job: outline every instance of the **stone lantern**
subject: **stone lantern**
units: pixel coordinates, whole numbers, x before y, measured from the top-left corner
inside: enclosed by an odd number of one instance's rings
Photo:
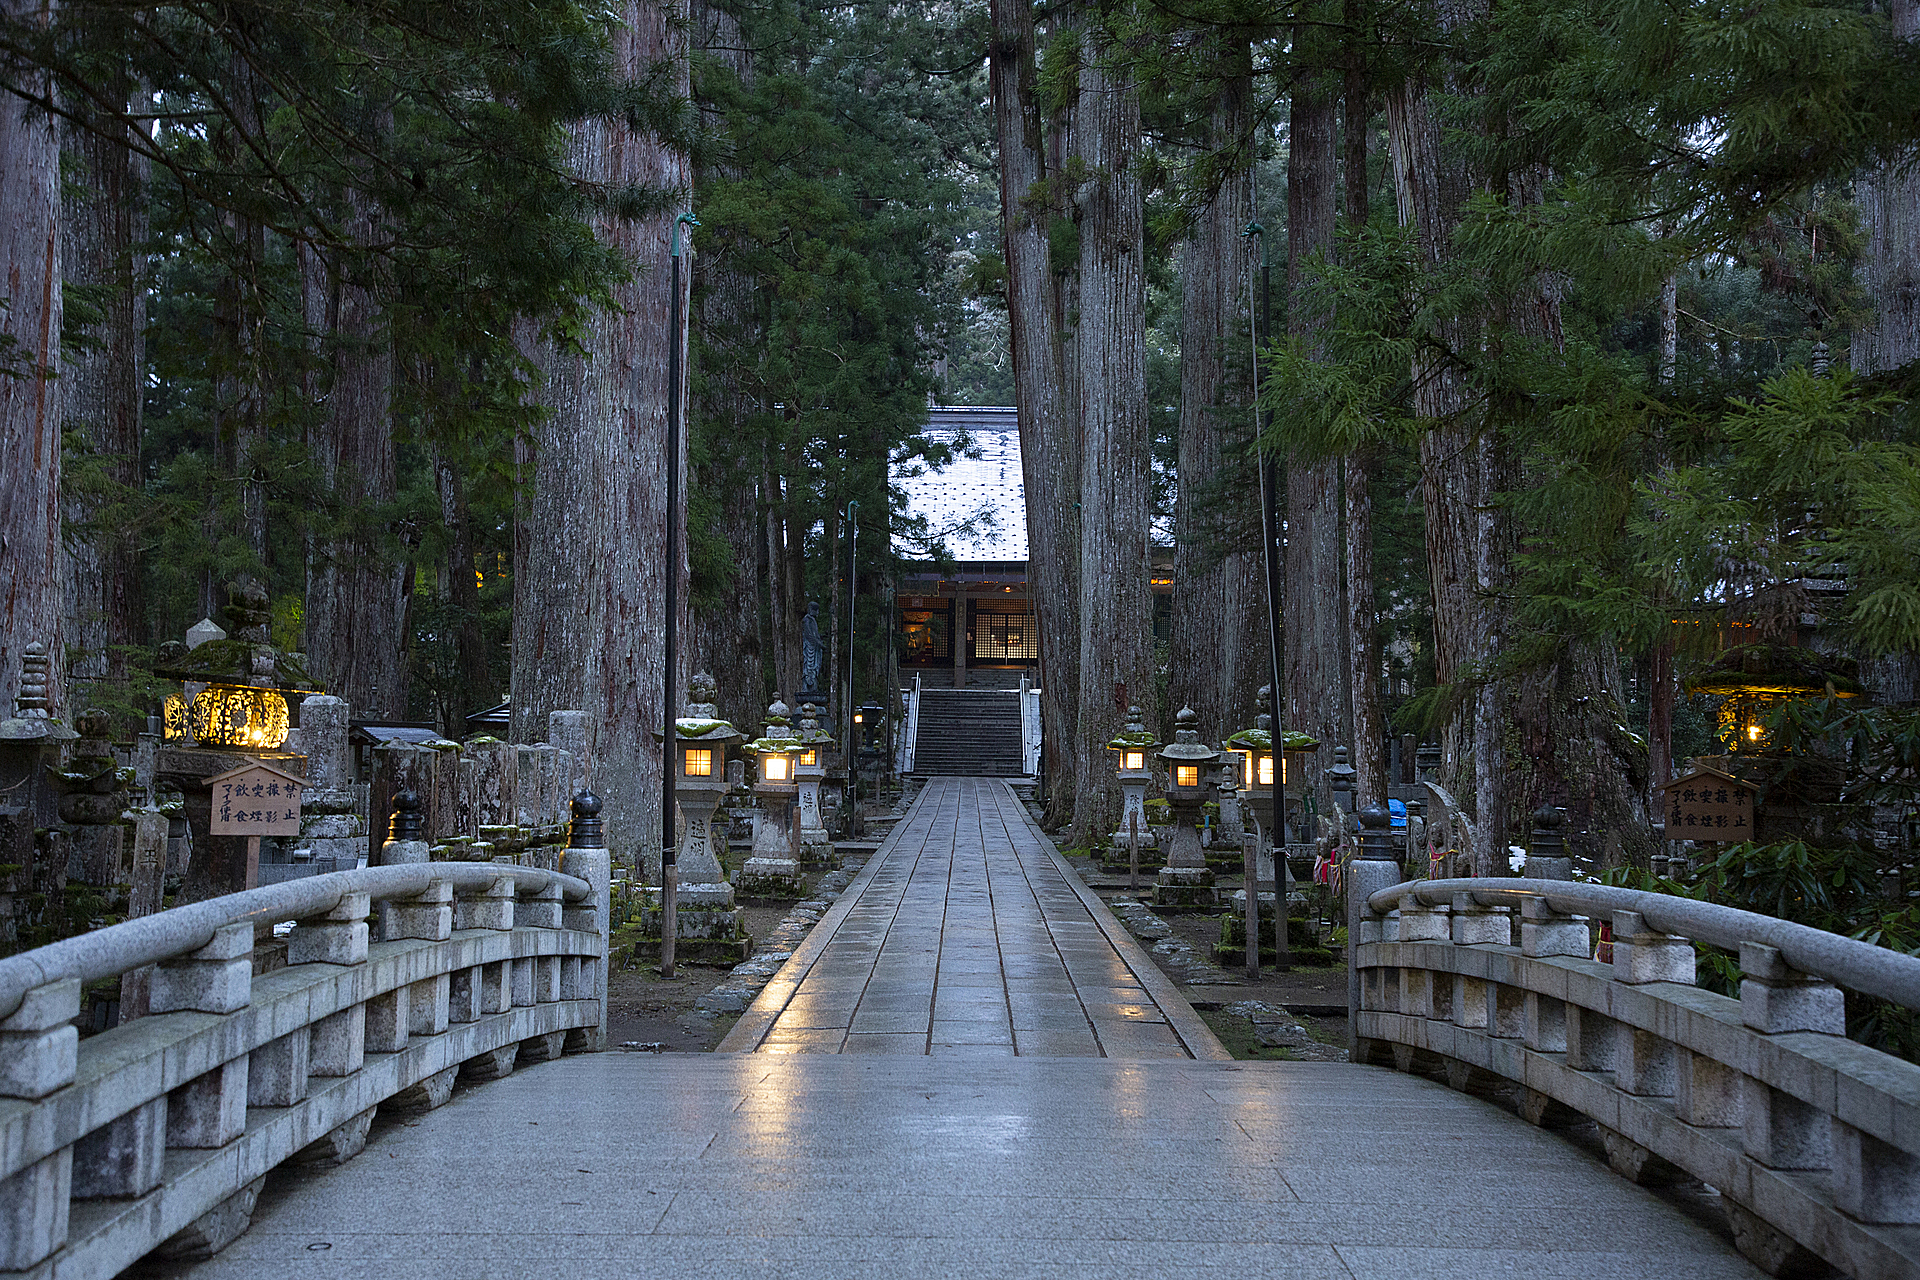
[[[1210,790],[1207,777],[1219,754],[1200,741],[1196,728],[1197,714],[1184,707],[1177,715],[1175,741],[1158,751],[1157,758],[1165,762],[1169,773],[1166,795],[1174,814],[1165,844],[1166,860],[1156,879],[1154,902],[1171,906],[1212,906],[1217,902],[1213,873],[1208,869],[1196,826]]]
[[[727,906],[732,904],[733,887],[725,883],[725,873],[712,840],[712,816],[727,790],[726,762],[727,748],[746,736],[717,714],[717,687],[711,674],[702,673],[692,676],[684,715],[675,721],[674,765],[676,774],[673,794],[686,820],[676,859],[682,894],[694,887],[724,889]]]
[[[797,767],[804,748],[800,735],[788,722],[789,707],[777,699],[769,708],[764,735],[744,746],[757,762],[757,777],[752,787],[758,808],[755,820],[752,853],[736,882],[740,892],[760,896],[798,896],[800,887],[798,835],[794,812],[799,792]]]
[[[1227,739],[1226,750],[1238,759],[1239,790],[1238,799],[1253,820],[1258,834],[1256,879],[1272,880],[1272,849],[1278,842],[1274,828],[1274,787],[1276,767],[1272,743],[1271,716],[1262,712],[1256,719],[1254,728],[1239,731]],[[1283,759],[1279,767],[1283,779],[1285,766]]]
[[[827,774],[825,754],[835,746],[834,737],[819,727],[816,717],[818,709],[813,703],[802,704],[799,729],[800,751],[794,762],[799,830],[800,861],[806,865],[826,865],[832,862],[832,843],[824,822],[821,805],[821,786]]]
[[[1137,829],[1140,847],[1148,850],[1156,847],[1155,835],[1148,825],[1144,804],[1146,790],[1152,780],[1151,757],[1160,745],[1143,725],[1140,709],[1135,705],[1128,708],[1128,721],[1123,731],[1106,745],[1115,756],[1115,764],[1123,795],[1123,810],[1117,831],[1112,834],[1112,847],[1117,853],[1126,850],[1130,827]]]
[[[726,748],[745,736],[719,716],[715,702],[717,694],[713,677],[702,672],[691,679],[683,715],[674,721],[674,741],[666,745],[664,764],[674,770],[674,798],[685,820],[676,854],[675,959],[724,964],[740,963],[751,954],[752,940],[744,928],[735,899],[735,887],[728,882],[712,841],[712,814],[727,790]],[[663,944],[664,904],[649,903],[642,913],[642,953],[649,953]]]

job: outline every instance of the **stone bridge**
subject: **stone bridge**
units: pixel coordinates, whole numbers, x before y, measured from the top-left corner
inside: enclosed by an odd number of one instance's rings
[[[1920,1000],[1920,961],[1777,921],[1669,898],[1539,880],[1398,883],[1377,837],[1349,871],[1355,1064],[1234,1061],[996,780],[936,779],[715,1055],[604,1054],[607,854],[573,847],[558,873],[480,863],[428,863],[325,875],[177,909],[0,962],[0,1273],[52,1278],[174,1273],[196,1277],[807,1276],[1387,1276],[1744,1277],[1837,1269],[1877,1280],[1920,1270],[1920,1069],[1845,1039],[1839,985],[1911,1006]],[[79,1041],[74,1025],[82,985],[151,966],[151,1015]],[[1740,1000],[1693,986],[1691,937],[1740,954]],[[286,966],[254,976],[252,943],[268,929],[286,937]],[[1591,960],[1593,920],[1613,923],[1612,963]]]

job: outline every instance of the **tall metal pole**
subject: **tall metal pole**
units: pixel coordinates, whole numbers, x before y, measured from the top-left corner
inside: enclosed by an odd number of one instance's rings
[[[690,212],[677,215],[670,232],[671,282],[667,422],[666,586],[664,625],[664,733],[662,743],[662,935],[660,973],[672,978],[675,958],[677,876],[674,831],[675,784],[677,744],[676,727],[677,614],[679,597],[681,421],[683,320],[681,270],[681,227],[700,225]]]
[[[1246,233],[1259,238],[1261,254],[1259,318],[1255,340],[1256,423],[1261,439],[1259,458],[1263,537],[1268,604],[1271,689],[1269,713],[1272,733],[1274,814],[1272,823],[1274,844],[1276,967],[1283,972],[1291,966],[1287,923],[1286,808],[1282,613],[1284,597],[1284,563],[1280,552],[1282,537],[1278,497],[1279,478],[1274,450],[1264,441],[1272,416],[1257,403],[1259,340],[1271,334],[1271,279],[1270,256],[1263,226],[1254,221]]]
[[[857,757],[854,726],[856,700],[854,690],[854,650],[857,568],[857,522],[855,513],[860,505],[857,500],[848,500],[844,515],[848,531],[847,589],[847,625],[845,645],[845,715],[843,721],[843,753],[847,768],[848,822],[852,821],[857,805]]]

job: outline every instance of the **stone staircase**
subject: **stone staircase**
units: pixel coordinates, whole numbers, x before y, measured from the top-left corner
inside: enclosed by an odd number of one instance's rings
[[[914,773],[923,776],[1022,776],[1021,722],[1018,692],[1003,691],[922,689],[914,758]]]

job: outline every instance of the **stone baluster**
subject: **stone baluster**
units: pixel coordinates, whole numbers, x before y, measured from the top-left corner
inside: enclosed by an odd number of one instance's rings
[[[31,989],[16,1010],[0,1021],[0,1096],[33,1100],[42,1098],[72,1083],[76,1077],[78,1034],[73,1022],[78,1017],[81,985],[73,978]],[[0,1182],[0,1270],[25,1270],[57,1251],[67,1238],[75,1149],[61,1148]]]
[[[1400,968],[1400,1013],[1444,1022],[1451,1017],[1451,984],[1443,990],[1434,970],[1418,965],[1405,965]],[[1444,905],[1431,905],[1421,902],[1416,893],[1408,893],[1401,900],[1399,911],[1399,941],[1403,944],[1441,941],[1451,943],[1451,907]]]
[[[562,928],[595,934],[599,945],[599,955],[568,958],[563,964],[561,999],[597,1000],[600,1012],[597,1028],[570,1031],[567,1046],[570,1051],[597,1051],[605,1048],[607,1020],[607,982],[605,960],[610,930],[609,880],[610,865],[600,820],[601,801],[590,791],[583,791],[572,800],[569,846],[562,859],[562,872],[587,883],[592,889],[587,899],[562,906]]]
[[[320,916],[300,921],[288,936],[288,965],[320,964],[350,967],[364,964],[368,956],[370,903],[368,893],[345,893],[334,909]],[[313,1027],[302,1026],[256,1049],[250,1057],[248,1096],[249,1106],[291,1106],[308,1096],[312,1064]]]
[[[1650,928],[1638,912],[1616,912],[1613,919],[1614,980],[1628,986],[1667,982],[1691,985],[1695,982],[1695,951],[1686,938],[1660,933]],[[1656,1032],[1621,1024],[1616,1028],[1614,1062],[1617,1088],[1635,1096],[1672,1097],[1677,1092],[1678,1054],[1674,1044]]]
[[[1491,1034],[1517,1037],[1520,1032],[1520,1008],[1517,993],[1510,993],[1505,1003],[1501,1001],[1500,984],[1465,973],[1454,973],[1452,994],[1452,1019],[1458,1027],[1487,1028]],[[1456,946],[1511,945],[1511,916],[1506,906],[1481,906],[1470,893],[1454,894],[1451,905],[1451,939]]]
[[[156,1015],[183,1010],[228,1015],[251,1004],[253,925],[239,922],[216,930],[211,941],[195,951],[157,965],[149,983],[149,1011]],[[167,1100],[166,1133],[167,1146],[198,1149],[222,1147],[244,1133],[248,1095],[249,1057],[243,1055],[220,1064],[171,1091]]]
[[[1742,1022],[1761,1036],[1805,1032],[1841,1036],[1846,1032],[1843,994],[1831,984],[1789,968],[1777,949],[1755,943],[1743,943],[1739,952],[1742,977],[1740,996]],[[1832,1126],[1827,1112],[1749,1076],[1742,1084],[1742,1142],[1747,1155],[1771,1168],[1799,1170],[1826,1169],[1833,1160]]]
[[[1556,912],[1544,899],[1530,898],[1521,905],[1521,955],[1530,958],[1566,957],[1584,960],[1589,957],[1591,937],[1588,918]],[[1545,1053],[1566,1052],[1568,1045],[1568,1006],[1564,1000],[1530,991],[1527,996],[1523,1016],[1522,1039],[1528,1049]]]
[[[563,917],[564,897],[560,883],[555,879],[517,902],[516,920],[517,926],[550,929],[560,929]],[[533,983],[535,1003],[549,1003],[559,999],[563,957],[556,955],[533,956]]]

